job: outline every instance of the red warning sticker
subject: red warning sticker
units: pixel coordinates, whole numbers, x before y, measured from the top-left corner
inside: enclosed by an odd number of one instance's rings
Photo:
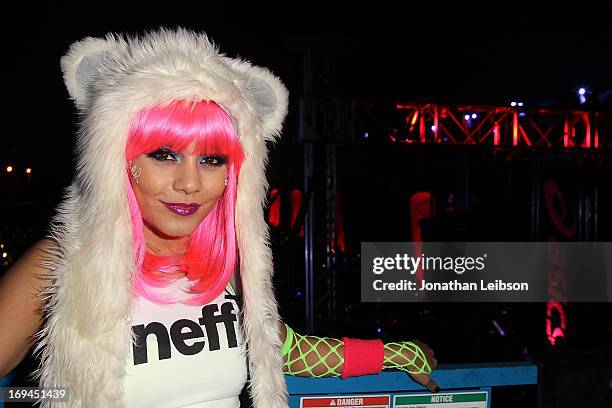
[[[366,396],[362,395],[354,396],[350,396],[342,395],[344,396],[324,397],[303,397],[301,400],[301,408],[326,408],[330,407],[351,408],[367,407],[370,408],[390,408],[390,396]]]

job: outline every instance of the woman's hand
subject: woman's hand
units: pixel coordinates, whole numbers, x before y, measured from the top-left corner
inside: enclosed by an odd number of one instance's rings
[[[418,346],[423,352],[431,370],[430,372],[436,369],[438,364],[433,351],[428,345],[418,340],[411,341]],[[413,374],[408,374],[417,382],[422,385],[423,385],[433,392],[438,392],[439,388],[436,382],[432,379],[430,377],[429,373]]]
[[[415,381],[424,386],[433,392],[438,392],[439,388],[436,382],[430,378],[430,373],[437,368],[437,362],[433,350],[426,344],[418,340],[411,341],[413,342],[389,343],[385,344],[384,368],[394,368],[408,373]]]

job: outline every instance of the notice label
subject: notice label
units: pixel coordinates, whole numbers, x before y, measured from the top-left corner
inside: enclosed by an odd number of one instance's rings
[[[454,392],[439,394],[413,394],[394,397],[394,408],[432,408],[436,407],[443,408],[487,408],[488,395],[488,391],[479,391],[477,392]]]
[[[305,408],[327,408],[331,407],[350,408],[368,407],[369,408],[390,408],[390,395],[383,396],[359,395],[353,396],[341,395],[343,396],[319,397],[305,397],[301,398],[301,403],[300,407]]]

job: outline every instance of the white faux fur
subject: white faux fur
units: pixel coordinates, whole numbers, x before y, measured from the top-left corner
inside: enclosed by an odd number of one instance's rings
[[[65,82],[70,94],[84,115],[77,142],[77,165],[75,178],[52,221],[51,235],[58,243],[58,249],[49,253],[52,284],[43,294],[47,298],[45,323],[38,334],[37,352],[41,352],[41,365],[36,374],[44,387],[62,386],[69,388],[71,402],[67,404],[41,403],[42,407],[123,407],[123,378],[131,344],[131,331],[127,319],[130,303],[134,256],[131,241],[131,224],[126,191],[127,179],[124,154],[128,125],[134,114],[144,107],[173,100],[214,100],[230,113],[238,127],[240,140],[246,156],[239,176],[236,219],[243,298],[243,328],[248,345],[248,356],[251,380],[249,389],[256,408],[279,408],[287,406],[287,394],[282,368],[277,306],[272,287],[272,255],[269,246],[269,233],[262,212],[268,186],[265,177],[267,150],[265,142],[278,138],[287,111],[288,93],[281,81],[265,69],[223,56],[205,36],[182,29],[172,30],[162,29],[139,38],[109,37],[105,40],[90,38],[74,44],[62,60]],[[79,68],[84,60],[88,66]]]

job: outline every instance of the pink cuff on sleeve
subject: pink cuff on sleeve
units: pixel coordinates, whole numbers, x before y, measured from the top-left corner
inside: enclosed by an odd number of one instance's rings
[[[350,377],[372,374],[378,374],[382,371],[384,360],[384,343],[379,339],[368,340],[354,339],[345,337],[341,339],[344,343],[344,364],[341,377],[343,379]]]

